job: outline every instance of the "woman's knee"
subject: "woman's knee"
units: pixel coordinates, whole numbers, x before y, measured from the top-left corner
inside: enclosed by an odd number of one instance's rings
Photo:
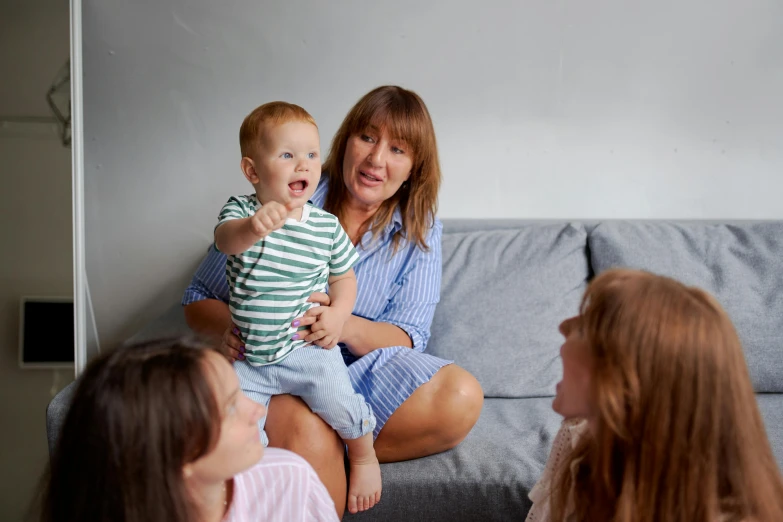
[[[433,404],[434,421],[441,427],[441,432],[444,438],[444,443],[453,447],[460,443],[467,435],[478,420],[483,405],[484,397],[482,388],[474,376],[462,368],[455,365],[450,365],[443,368],[440,373],[445,371],[435,393]]]

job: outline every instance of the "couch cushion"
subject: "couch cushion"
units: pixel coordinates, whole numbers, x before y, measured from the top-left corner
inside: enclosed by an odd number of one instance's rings
[[[562,419],[551,410],[552,398],[532,398],[527,399],[486,399],[478,422],[466,439],[454,449],[440,454],[404,462],[382,464],[383,484],[383,497],[380,504],[364,514],[344,516],[345,521],[403,521],[418,522],[445,520],[452,522],[499,521],[523,521],[531,504],[527,496],[543,470],[554,437]]]
[[[757,392],[783,392],[783,222],[773,222],[737,224],[673,223],[661,222],[604,222],[590,232],[589,239],[592,266],[596,274],[613,267],[626,267],[642,269],[675,278],[686,284],[701,287],[715,296],[725,308],[734,323],[743,344],[754,387]]]
[[[440,302],[435,313],[428,353],[453,360],[473,374],[481,384],[487,397],[531,397],[552,395],[561,375],[559,349],[562,339],[556,328],[562,320],[575,314],[588,276],[588,265],[586,251],[586,233],[581,224],[531,224],[512,229],[451,233],[446,226],[443,238],[443,276]]]
[[[562,418],[551,411],[551,398],[526,399],[487,399],[478,422],[466,439],[454,449],[444,453],[411,461],[381,465],[384,491],[381,503],[365,514],[343,517],[348,521],[420,521],[447,520],[451,522],[524,520],[531,503],[526,496],[541,474]],[[779,468],[783,469],[783,394],[758,394],[757,399]]]
[[[46,414],[46,423],[47,437],[50,457],[54,454],[55,448],[66,417],[68,412],[79,381],[73,381],[57,393],[47,407]]]
[[[779,469],[783,471],[783,394],[757,394],[756,399],[765,425],[766,433],[768,438],[778,465]]]

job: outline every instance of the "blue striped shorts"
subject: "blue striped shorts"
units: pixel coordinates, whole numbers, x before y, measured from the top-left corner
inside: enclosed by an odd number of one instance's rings
[[[348,371],[339,348],[327,349],[310,346],[304,346],[293,351],[279,363],[261,366],[253,366],[245,361],[236,361],[233,366],[238,375],[241,389],[251,399],[267,407],[272,395],[289,394],[301,397],[313,412],[317,414],[337,432],[343,440],[353,440],[373,431],[376,424],[376,420],[369,406],[362,395],[354,391]],[[264,429],[266,415],[258,423],[264,445],[268,445],[268,439]]]

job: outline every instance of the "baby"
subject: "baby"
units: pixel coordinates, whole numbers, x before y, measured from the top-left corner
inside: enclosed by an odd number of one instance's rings
[[[373,448],[374,416],[362,395],[355,392],[339,349],[335,349],[345,322],[352,312],[358,289],[353,268],[359,255],[335,216],[309,204],[321,176],[319,130],[310,114],[299,106],[283,102],[271,102],[258,107],[245,118],[240,129],[241,169],[256,191],[252,195],[231,197],[221,211],[215,231],[216,248],[227,255],[226,272],[230,290],[229,308],[234,322],[245,342],[245,360],[234,363],[243,391],[254,400],[268,407],[271,395],[288,394],[299,396],[341,436],[347,446],[350,465],[348,507],[351,512],[368,510],[381,499],[380,467]],[[320,336],[321,348],[302,339],[292,323],[312,306],[307,299],[315,292],[324,292],[328,283],[331,304],[319,314],[317,323],[311,326],[312,332]],[[265,416],[259,423],[264,444],[268,443],[264,429]]]

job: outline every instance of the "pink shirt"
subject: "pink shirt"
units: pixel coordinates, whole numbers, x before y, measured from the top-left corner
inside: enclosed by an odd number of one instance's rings
[[[267,448],[261,461],[250,469],[234,477],[234,491],[231,506],[224,522],[241,522],[278,521],[283,522],[320,521],[339,522],[334,504],[326,489],[312,468],[304,459],[289,451],[275,448]]]

